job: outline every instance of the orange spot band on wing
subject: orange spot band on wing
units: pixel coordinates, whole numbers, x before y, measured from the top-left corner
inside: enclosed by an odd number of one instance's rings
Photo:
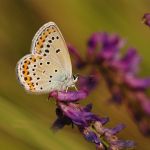
[[[34,82],[33,84],[32,79],[30,75],[28,69],[30,68],[28,66],[29,64],[35,62],[36,60],[36,58],[35,57],[31,57],[31,61],[30,63],[30,60],[25,60],[25,61],[23,65],[23,71],[24,79],[25,83],[29,86],[29,90],[32,91],[36,90],[35,89],[34,86]]]
[[[35,49],[38,54],[42,53],[41,52],[41,48],[43,47],[43,43],[44,43],[47,37],[50,33],[56,32],[56,30],[51,28],[48,28],[48,29],[44,31],[40,38],[39,38],[37,42],[39,44],[36,44]]]

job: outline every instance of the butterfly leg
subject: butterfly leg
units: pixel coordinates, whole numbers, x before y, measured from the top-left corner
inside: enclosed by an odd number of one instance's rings
[[[74,85],[75,90],[78,91],[77,87]]]
[[[68,91],[68,87],[66,87],[66,93]]]

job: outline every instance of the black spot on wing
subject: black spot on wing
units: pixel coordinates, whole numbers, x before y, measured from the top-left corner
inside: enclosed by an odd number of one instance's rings
[[[52,41],[50,40],[47,41],[50,43],[52,43]]]
[[[56,38],[52,37],[52,41],[53,40]]]
[[[60,51],[60,49],[58,49],[57,48],[56,53],[59,53]]]
[[[47,49],[44,51],[47,53],[49,53],[49,50]]]

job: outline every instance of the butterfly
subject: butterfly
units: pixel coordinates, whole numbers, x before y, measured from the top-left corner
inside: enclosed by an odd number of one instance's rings
[[[36,32],[36,33],[32,41],[31,48],[31,53],[26,55],[22,58],[21,58],[17,64],[17,75],[20,82],[26,90],[35,93],[48,93],[52,91],[62,91],[66,90],[67,91],[69,87],[75,87],[75,83],[77,82],[78,78],[77,76],[73,75],[72,74],[72,68],[70,56],[64,39],[59,29],[55,23],[53,22],[49,22],[45,24]]]

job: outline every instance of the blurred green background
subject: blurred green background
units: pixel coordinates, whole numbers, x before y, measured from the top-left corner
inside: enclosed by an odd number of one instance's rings
[[[80,50],[80,53],[84,56],[86,49],[86,42],[91,33],[98,31],[104,31],[117,33],[128,40],[128,46],[133,46],[137,48],[140,54],[144,59],[141,66],[141,75],[150,75],[150,58],[150,29],[142,23],[141,18],[145,12],[150,12],[150,0],[73,0],[14,0],[0,0],[0,80],[0,150],[55,150],[88,150],[95,149],[95,146],[85,141],[83,137],[79,133],[77,129],[71,129],[71,127],[67,127],[55,134],[49,129],[55,118],[55,104],[53,101],[49,102],[47,100],[47,95],[28,95],[18,83],[15,72],[15,67],[18,60],[29,52],[31,41],[36,31],[46,22],[53,21],[59,26],[67,42],[71,43]],[[127,128],[118,135],[122,138],[134,140],[137,144],[137,150],[149,150],[150,140],[141,135],[124,106],[120,106],[108,105],[106,100],[109,96],[108,92],[103,83],[103,86],[98,87],[97,91],[93,92],[83,104],[90,102],[94,104],[94,112],[102,116],[109,116],[111,120],[108,126],[115,126],[116,124],[121,122],[126,124]]]

